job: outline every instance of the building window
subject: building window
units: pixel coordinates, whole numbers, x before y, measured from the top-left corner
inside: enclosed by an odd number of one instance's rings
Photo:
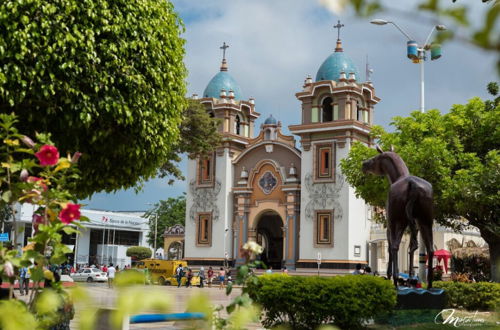
[[[332,102],[333,104],[332,98],[328,97],[329,98],[324,99],[322,103],[322,122],[329,122],[333,120],[333,111]]]
[[[316,245],[333,245],[333,211],[317,211],[316,216],[315,241]]]
[[[241,135],[241,120],[239,116],[236,116],[235,121],[235,131],[236,135]]]
[[[210,213],[200,213],[199,215],[198,213],[197,230],[197,245],[200,246],[211,246],[212,222],[212,218]]]
[[[198,162],[198,184],[203,185],[209,185],[213,183],[214,171],[214,158],[213,154],[204,158],[200,158]]]
[[[327,144],[325,145],[320,145],[316,146],[316,155],[315,159],[316,169],[316,179],[332,179],[334,170],[334,151],[331,144]]]

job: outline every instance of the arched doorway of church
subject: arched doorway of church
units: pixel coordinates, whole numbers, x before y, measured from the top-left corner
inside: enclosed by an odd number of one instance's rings
[[[276,212],[269,211],[261,215],[256,227],[257,237],[257,243],[261,245],[264,249],[260,259],[269,267],[270,265],[274,269],[281,269],[283,257],[283,222],[280,216]]]

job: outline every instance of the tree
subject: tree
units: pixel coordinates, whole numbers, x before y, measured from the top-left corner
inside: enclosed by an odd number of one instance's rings
[[[84,0],[0,1],[0,111],[4,113],[15,112],[20,120],[19,130],[28,135],[35,136],[35,132],[48,132],[64,156],[67,152],[81,151],[83,155],[80,161],[81,179],[73,188],[80,198],[101,190],[108,191],[131,187],[156,175],[158,168],[168,160],[178,140],[182,114],[186,107],[185,92],[186,69],[183,63],[184,41],[180,36],[183,26],[170,1]]]
[[[206,155],[214,150],[215,147],[221,145],[222,137],[218,131],[218,127],[221,122],[219,119],[211,118],[205,107],[198,100],[188,99],[188,105],[183,115],[183,120],[180,126],[180,140],[171,150],[167,161],[161,167],[159,171],[161,177],[172,176],[184,181],[184,177],[176,165],[181,159],[180,154],[187,154],[191,158]]]
[[[435,219],[439,224],[458,230],[469,225],[477,227],[483,239],[488,243],[491,259],[491,272],[493,281],[500,282],[500,224],[499,220],[500,198],[498,191],[500,184],[500,101],[492,106],[478,98],[474,98],[464,105],[454,105],[448,114],[443,115],[437,110],[432,110],[425,113],[413,112],[410,117],[393,117],[394,132],[389,133],[380,127],[375,127],[372,132],[374,138],[387,150],[392,145],[406,163],[412,175],[419,176],[432,183],[434,191]],[[387,179],[363,174],[361,170],[361,165],[363,161],[375,155],[377,151],[359,143],[354,145],[347,158],[341,161],[341,169],[347,180],[355,189],[357,195],[373,206],[383,207],[385,202],[388,189]]]
[[[178,224],[185,225],[186,203],[185,195],[174,198],[169,198],[166,200],[162,200],[155,204],[153,208],[145,213],[144,217],[149,219],[149,224],[150,230],[148,236],[148,243],[152,246],[154,245],[155,221],[157,221],[157,239],[156,246],[159,247],[163,246],[163,239],[162,235],[166,228]]]
[[[146,247],[136,246],[132,246],[127,249],[126,254],[127,256],[132,258],[133,261],[145,259],[151,257],[152,253],[151,249]]]

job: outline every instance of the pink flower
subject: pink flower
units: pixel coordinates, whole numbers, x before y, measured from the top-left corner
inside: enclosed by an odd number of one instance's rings
[[[44,183],[42,178],[31,176],[30,175],[27,179],[28,184],[29,183],[33,183],[43,189],[43,191],[47,191],[47,185]]]
[[[39,214],[33,214],[32,219],[32,223],[35,235],[38,231],[38,226],[41,224],[43,224],[44,220],[43,216]]]
[[[65,224],[69,224],[76,220],[79,220],[80,216],[80,206],[81,205],[77,204],[68,203],[66,207],[60,211],[59,215],[59,219]]]
[[[59,154],[58,149],[54,146],[49,145],[45,145],[40,148],[40,149],[35,155],[38,159],[40,161],[40,165],[45,166],[49,166],[56,165],[59,159]]]

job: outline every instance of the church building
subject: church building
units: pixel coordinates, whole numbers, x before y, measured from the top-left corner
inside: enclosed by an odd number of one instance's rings
[[[225,56],[226,44],[222,46],[224,54],[220,70],[209,82],[201,97],[194,95],[213,117],[221,119],[220,131],[224,139],[210,157],[188,160],[188,181],[184,257],[192,265],[222,265],[225,261],[234,266],[243,263],[239,248],[247,241],[255,241],[265,247],[261,259],[268,265],[278,269],[285,266],[289,269],[316,268],[319,259],[323,268],[344,272],[354,269],[355,264],[367,264],[371,226],[369,205],[355,196],[354,189],[345,180],[340,169],[340,160],[347,156],[354,141],[371,144],[369,135],[374,113],[374,107],[379,101],[372,83],[361,81],[358,69],[344,51],[339,37],[335,49],[319,67],[315,79],[308,76],[302,86],[297,86],[296,96],[302,107],[292,110],[300,114],[300,122],[287,128],[295,136],[283,135],[281,122],[271,114],[260,127],[255,128],[255,121],[259,116],[253,98],[245,99],[236,81],[230,74]]]

